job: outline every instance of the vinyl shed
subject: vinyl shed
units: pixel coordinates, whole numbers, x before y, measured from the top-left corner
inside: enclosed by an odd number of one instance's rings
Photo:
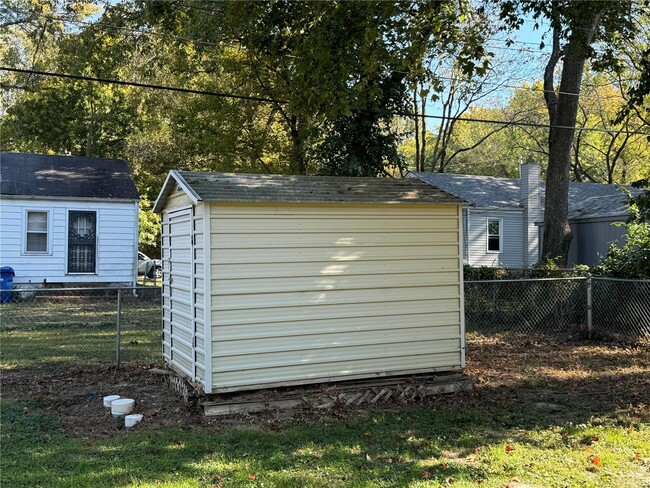
[[[163,307],[163,354],[167,364],[207,394],[382,376],[461,370],[464,366],[464,331],[461,244],[461,200],[416,179],[316,177],[204,173],[170,171],[153,209],[162,215]]]

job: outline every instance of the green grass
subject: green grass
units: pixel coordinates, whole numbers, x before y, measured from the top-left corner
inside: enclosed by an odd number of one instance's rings
[[[515,478],[529,486],[639,487],[650,486],[650,427],[628,412],[620,412],[604,418],[593,418],[584,424],[556,424],[550,417],[530,416],[516,411],[493,413],[478,409],[432,409],[409,407],[398,413],[377,413],[354,419],[283,423],[280,430],[262,429],[166,428],[155,431],[135,431],[109,438],[90,440],[65,437],[58,428],[56,421],[42,412],[38,405],[4,401],[2,405],[2,485],[11,487],[150,486],[194,487],[199,486],[305,486],[324,487],[341,486],[366,487],[389,486],[472,486],[501,487]],[[589,456],[599,456],[600,465],[592,463]],[[505,444],[515,449],[506,453]]]
[[[31,330],[13,330],[0,332],[0,339],[2,346],[0,357],[0,368],[18,368],[32,366],[85,365],[92,364],[112,364],[116,357],[115,325],[101,326],[71,327],[56,327],[38,328]],[[160,360],[160,327],[141,327],[122,330],[121,337],[122,359],[129,361],[155,362]]]
[[[96,364],[111,364],[116,358],[116,296],[92,296],[70,297],[43,294],[24,300],[0,305],[0,340],[2,344],[0,359],[0,368],[18,368],[32,366],[58,366]],[[153,299],[138,301],[128,294],[123,294],[121,348],[123,360],[152,362],[161,360],[160,343],[161,316],[160,305]]]

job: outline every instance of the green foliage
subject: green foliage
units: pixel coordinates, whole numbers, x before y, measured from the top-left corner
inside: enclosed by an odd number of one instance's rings
[[[139,250],[152,257],[156,256],[156,250],[159,246],[160,236],[160,216],[151,211],[152,206],[148,199],[144,198],[140,200],[139,217]]]
[[[512,280],[526,278],[563,278],[579,276],[584,276],[590,269],[583,265],[576,265],[570,269],[566,269],[560,268],[553,260],[548,260],[539,262],[527,269],[515,268],[508,268],[485,266],[473,266],[466,264],[464,266],[464,280],[469,281],[496,280]]]
[[[650,227],[647,223],[641,222],[631,222],[626,224],[626,232],[624,245],[620,247],[614,242],[610,244],[607,255],[603,260],[600,265],[594,268],[594,274],[605,276],[618,278],[639,279],[650,279]]]
[[[633,187],[640,188],[645,188],[643,192],[634,197],[630,196],[628,202],[633,212],[630,218],[630,222],[650,223],[650,179],[642,179],[632,184]]]

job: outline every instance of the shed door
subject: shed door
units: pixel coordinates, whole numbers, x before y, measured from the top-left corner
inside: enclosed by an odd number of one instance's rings
[[[177,368],[193,380],[196,378],[196,367],[194,333],[194,311],[193,294],[191,289],[193,260],[191,229],[192,207],[171,210],[164,213],[163,220],[163,303],[164,349],[165,357]]]
[[[96,267],[96,212],[92,211],[69,211],[68,239],[68,273],[95,273]]]

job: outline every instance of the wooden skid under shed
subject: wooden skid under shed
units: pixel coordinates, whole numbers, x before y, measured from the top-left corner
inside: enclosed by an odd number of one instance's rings
[[[433,374],[414,377],[358,381],[315,387],[307,387],[282,391],[278,390],[266,390],[228,395],[210,396],[203,403],[205,416],[214,416],[261,412],[272,410],[283,410],[301,407],[320,409],[329,409],[335,407],[370,405],[392,402],[401,402],[406,403],[419,400],[432,395],[471,390],[473,386],[472,380],[467,376],[460,373],[449,373],[445,374]]]

